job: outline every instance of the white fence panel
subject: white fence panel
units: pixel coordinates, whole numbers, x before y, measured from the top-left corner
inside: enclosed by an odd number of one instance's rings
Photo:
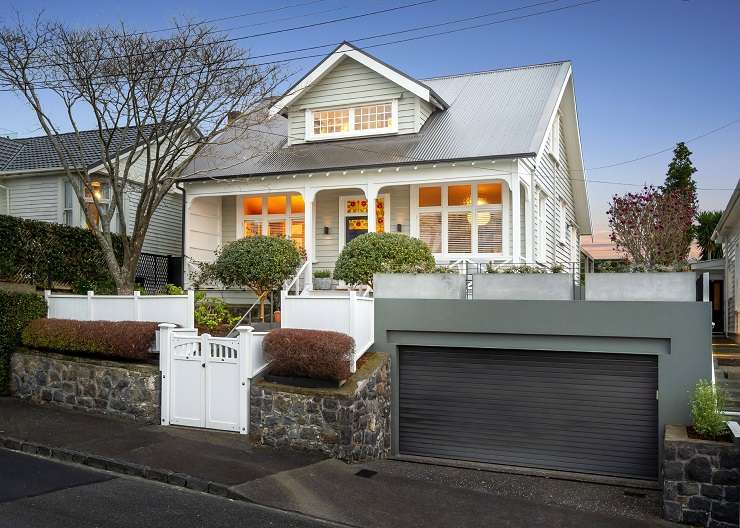
[[[216,338],[204,333],[202,347],[205,351],[205,400],[206,404],[205,427],[214,429],[238,431],[240,426],[241,363],[247,359],[240,357],[238,338]]]
[[[169,399],[171,407],[169,418],[169,423],[186,426],[201,427],[205,426],[204,417],[204,402],[202,396],[205,386],[203,375],[203,357],[200,343],[191,337],[179,336],[173,336],[168,347],[169,375],[171,390],[171,394],[177,394],[177,397]]]
[[[281,295],[281,327],[336,331],[349,335],[354,339],[356,348],[351,367],[353,373],[356,369],[356,361],[374,344],[374,299],[365,297],[359,297],[355,291],[350,291],[348,295],[317,295],[295,296],[283,291]]]
[[[163,295],[141,296],[138,291],[131,295],[94,295],[93,291],[85,295],[64,295],[54,294],[47,290],[45,296],[48,306],[48,314],[50,318],[83,320],[124,321],[151,321],[160,323],[165,322],[175,324],[185,328],[194,328],[194,292],[188,291],[186,295]]]

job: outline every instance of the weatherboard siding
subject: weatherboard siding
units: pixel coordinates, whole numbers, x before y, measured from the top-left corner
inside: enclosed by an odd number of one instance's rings
[[[179,256],[182,250],[182,196],[178,193],[169,193],[162,201],[152,216],[144,241],[142,251],[146,253]],[[131,185],[132,188],[128,189],[126,193],[128,202],[126,208],[127,233],[131,234],[134,227],[137,207],[141,194],[136,185]]]
[[[61,218],[61,197],[62,181],[61,176],[32,176],[34,177],[6,179],[1,183],[7,186],[10,196],[9,215],[22,218],[50,222],[59,222]]]
[[[323,78],[310,87],[288,110],[288,126],[289,144],[305,143],[305,114],[307,109],[314,109],[351,106],[368,103],[388,101],[394,99],[398,99],[398,134],[417,132],[431,113],[431,107],[428,103],[421,101],[413,94],[367,67],[350,58],[346,58]]]

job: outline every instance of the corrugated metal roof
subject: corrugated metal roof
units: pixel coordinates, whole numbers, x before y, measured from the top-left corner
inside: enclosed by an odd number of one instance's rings
[[[49,137],[45,136],[9,140],[4,138],[0,143],[0,172],[19,172],[63,167],[62,161],[55,150]],[[79,143],[75,133],[58,134],[57,138],[62,142],[70,153],[81,151],[81,155],[71,156],[69,165],[89,168],[102,162],[99,130],[93,130],[79,131]],[[111,152],[118,148],[121,153],[133,147],[138,138],[136,127],[130,127],[125,133],[120,129],[112,130],[113,140],[111,144]],[[143,132],[144,137],[149,137],[152,128],[148,125]]]
[[[570,69],[570,62],[554,63],[427,79],[423,82],[440,95],[450,105],[448,110],[433,112],[419,133],[392,136],[310,143],[287,146],[287,119],[278,115],[261,126],[242,131],[232,130],[228,132],[228,140],[214,144],[193,163],[186,179],[211,178],[328,170],[359,167],[461,159],[534,155],[545,136],[548,122]]]

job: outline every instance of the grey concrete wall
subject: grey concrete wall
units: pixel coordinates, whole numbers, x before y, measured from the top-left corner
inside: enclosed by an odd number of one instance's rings
[[[536,274],[473,274],[473,299],[490,300],[573,300],[573,277],[569,274],[560,273]]]
[[[696,278],[694,273],[677,273],[595,273],[586,275],[586,300],[603,301],[696,301]]]
[[[376,274],[373,279],[373,298],[404,299],[466,299],[466,279],[464,275],[448,273],[431,273],[429,274]]]
[[[665,424],[690,424],[689,396],[699,378],[711,379],[711,313],[708,303],[688,302],[551,301],[399,299],[375,298],[375,350],[391,353],[393,389],[393,416],[398,416],[398,345],[463,347],[523,350],[556,350],[590,353],[652,354],[658,357],[659,379],[659,427],[656,431],[656,441],[660,442]],[[398,423],[394,420],[393,454],[398,454]]]

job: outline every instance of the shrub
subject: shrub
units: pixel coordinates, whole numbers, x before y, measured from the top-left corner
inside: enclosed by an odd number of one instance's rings
[[[47,308],[46,302],[43,297],[35,294],[12,293],[0,291],[0,395],[9,393],[10,375],[10,356],[14,350],[21,342],[21,332],[28,323],[35,319],[46,316]]]
[[[240,316],[233,314],[222,299],[211,297],[207,297],[203,292],[197,292],[195,298],[195,308],[194,317],[195,323],[198,328],[205,328],[212,333],[221,326],[230,326],[229,330],[239,321]]]
[[[316,278],[331,278],[332,274],[330,270],[326,269],[318,269],[313,272],[313,277]]]
[[[723,389],[716,387],[709,381],[701,379],[697,382],[690,404],[692,417],[693,427],[696,432],[703,436],[714,439],[720,437],[727,429],[726,421],[721,412],[725,408],[726,397]]]
[[[73,285],[77,291],[88,289],[103,293],[113,282],[98,242],[90,230],[58,224],[0,215],[0,238],[3,242],[3,250],[0,254],[0,277],[8,278],[47,287],[54,281]],[[122,255],[122,245],[120,237],[113,235],[118,255]]]
[[[541,274],[546,273],[546,270],[535,266],[525,265],[496,265],[490,262],[486,266],[486,273],[491,273],[498,274],[496,273],[511,274]]]
[[[301,262],[302,254],[294,242],[283,238],[264,236],[256,236],[244,238],[228,243],[217,251],[214,263],[200,264],[200,271],[194,283],[199,284],[215,281],[227,287],[248,287],[254,291],[260,303],[260,319],[264,322],[264,301],[270,292],[282,286],[283,283],[295,274]]]
[[[58,319],[37,319],[30,322],[22,334],[22,341],[25,346],[70,354],[90,354],[128,360],[138,360],[147,359],[158,325],[154,322],[120,321],[85,321]]]
[[[263,349],[268,358],[272,360],[270,364],[270,374],[285,376],[302,377],[325,380],[342,381],[350,376],[350,361],[355,347],[353,338],[343,333],[329,331],[300,329],[289,329],[285,328],[274,330],[267,334],[263,341]]]
[[[428,246],[420,240],[400,233],[366,233],[350,241],[343,249],[336,263],[334,278],[353,286],[365,284],[371,286],[374,274],[379,273],[431,273],[436,267],[434,258]]]
[[[164,289],[164,295],[183,295],[187,292],[181,287],[173,284],[167,283],[169,284],[165,284]]]

